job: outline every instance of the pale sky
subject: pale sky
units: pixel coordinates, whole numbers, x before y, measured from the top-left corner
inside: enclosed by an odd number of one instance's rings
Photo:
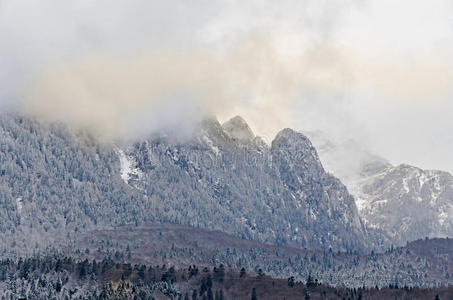
[[[0,0],[0,109],[24,109],[49,118],[71,120],[75,123],[116,131],[118,126],[130,128],[121,132],[129,134],[137,128],[153,128],[162,123],[178,126],[180,118],[196,119],[209,110],[223,120],[235,114],[241,114],[257,133],[270,139],[284,126],[306,131],[321,130],[339,139],[355,139],[365,147],[396,164],[409,163],[423,168],[453,171],[453,37],[453,2],[444,0],[420,1],[355,0],[331,1],[310,0],[300,1],[190,1],[84,0],[74,1],[44,0]],[[93,108],[104,113],[92,114]],[[120,114],[126,110],[130,114],[126,117]]]

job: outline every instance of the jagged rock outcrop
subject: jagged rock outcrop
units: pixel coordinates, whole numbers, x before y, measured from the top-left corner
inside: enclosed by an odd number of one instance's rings
[[[233,137],[243,142],[248,142],[252,141],[255,137],[255,136],[251,129],[242,117],[238,116],[236,116],[231,119],[223,124],[222,126],[225,131]]]
[[[127,150],[127,155],[136,162],[135,166],[144,177],[139,180],[133,180],[127,183],[144,190],[147,195],[153,195],[156,191],[169,197],[167,201],[176,201],[172,207],[180,205],[186,209],[174,212],[176,219],[185,219],[184,213],[195,216],[187,221],[192,225],[223,230],[240,236],[278,244],[287,244],[303,247],[346,249],[363,249],[367,247],[361,242],[367,240],[366,233],[358,215],[353,199],[339,180],[325,172],[311,143],[304,135],[289,129],[282,130],[276,137],[270,147],[256,137],[242,118],[236,117],[222,125],[215,120],[205,121],[201,127],[200,133],[189,143],[178,143],[168,138],[154,137],[136,144]],[[214,216],[200,219],[199,215],[208,216],[216,212]],[[175,177],[179,181],[177,186],[172,184]],[[177,195],[183,190],[187,197]]]

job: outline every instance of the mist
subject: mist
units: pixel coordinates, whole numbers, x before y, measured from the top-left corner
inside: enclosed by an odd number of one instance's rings
[[[207,116],[216,116],[223,121],[236,114],[242,115],[250,124],[256,133],[271,141],[274,135],[285,126],[304,131],[324,131],[338,140],[353,139],[371,152],[381,155],[394,164],[409,163],[423,168],[453,171],[453,139],[450,129],[453,125],[452,76],[453,30],[451,17],[453,8],[449,1],[398,1],[281,1],[274,3],[227,1],[79,1],[69,3],[53,0],[36,1],[4,0],[0,2],[0,109],[19,111],[47,121],[61,121],[90,130],[103,139],[135,138],[163,128],[169,128],[184,135],[189,134],[192,126]]]

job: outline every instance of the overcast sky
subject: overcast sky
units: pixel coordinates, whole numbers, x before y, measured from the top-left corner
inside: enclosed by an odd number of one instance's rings
[[[77,125],[95,126],[103,131],[130,134],[135,130],[165,125],[178,126],[181,118],[195,120],[208,113],[216,114],[222,120],[239,113],[248,120],[257,134],[264,135],[269,140],[284,126],[302,130],[322,130],[338,139],[355,139],[367,148],[395,163],[408,163],[425,168],[453,171],[453,2],[447,0],[413,1],[319,1],[135,1],[80,0],[76,1],[46,0],[0,0],[0,109],[19,109],[52,119],[70,120]]]

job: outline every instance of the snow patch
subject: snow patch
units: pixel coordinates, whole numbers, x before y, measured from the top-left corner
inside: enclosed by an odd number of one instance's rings
[[[438,175],[434,175],[433,178],[434,180],[433,187],[431,190],[431,198],[430,205],[433,206],[436,204],[438,199],[442,193],[442,189],[440,183],[440,179]]]
[[[389,200],[385,199],[383,200],[378,200],[373,203],[376,205],[383,205],[389,202],[387,201]]]
[[[452,204],[449,204],[442,206],[439,208],[438,221],[441,226],[451,226],[451,224],[453,221],[453,206]]]
[[[118,152],[120,161],[120,169],[121,177],[127,184],[130,178],[130,175],[129,175],[132,171],[132,160],[127,157],[123,150],[119,149],[118,148]]]
[[[203,135],[202,138],[205,143],[209,146],[216,156],[218,156],[220,152],[220,151],[218,147],[214,145],[213,141],[210,139],[209,138],[207,135]]]
[[[369,207],[370,205],[370,198],[363,194],[361,187],[365,181],[366,180],[355,180],[357,181],[352,181],[348,184],[347,188],[350,194],[353,195],[358,211],[360,212]]]
[[[355,200],[356,200],[355,202],[359,212],[361,212],[367,205],[368,204],[367,200],[358,196],[355,196]]]
[[[23,206],[23,201],[21,197],[20,197],[16,199],[17,211],[18,209],[19,214],[21,214]]]
[[[410,191],[408,184],[408,178],[404,177],[403,180],[403,187],[407,195]]]
[[[126,184],[129,184],[129,180],[131,179],[131,175],[136,175],[133,177],[140,178],[142,177],[142,172],[138,168],[134,168],[135,164],[136,166],[136,161],[131,157],[126,154],[123,150],[118,148],[117,150],[118,152],[120,163],[120,175],[123,180]]]
[[[444,211],[441,211],[438,216],[438,219],[439,223],[441,226],[444,225],[444,224],[448,218],[448,214]]]
[[[312,210],[310,210],[310,215],[313,220],[317,220],[317,217],[314,211]]]
[[[418,180],[419,178],[419,182],[420,190],[426,182],[430,180],[430,177],[427,176],[422,172],[419,177]]]

